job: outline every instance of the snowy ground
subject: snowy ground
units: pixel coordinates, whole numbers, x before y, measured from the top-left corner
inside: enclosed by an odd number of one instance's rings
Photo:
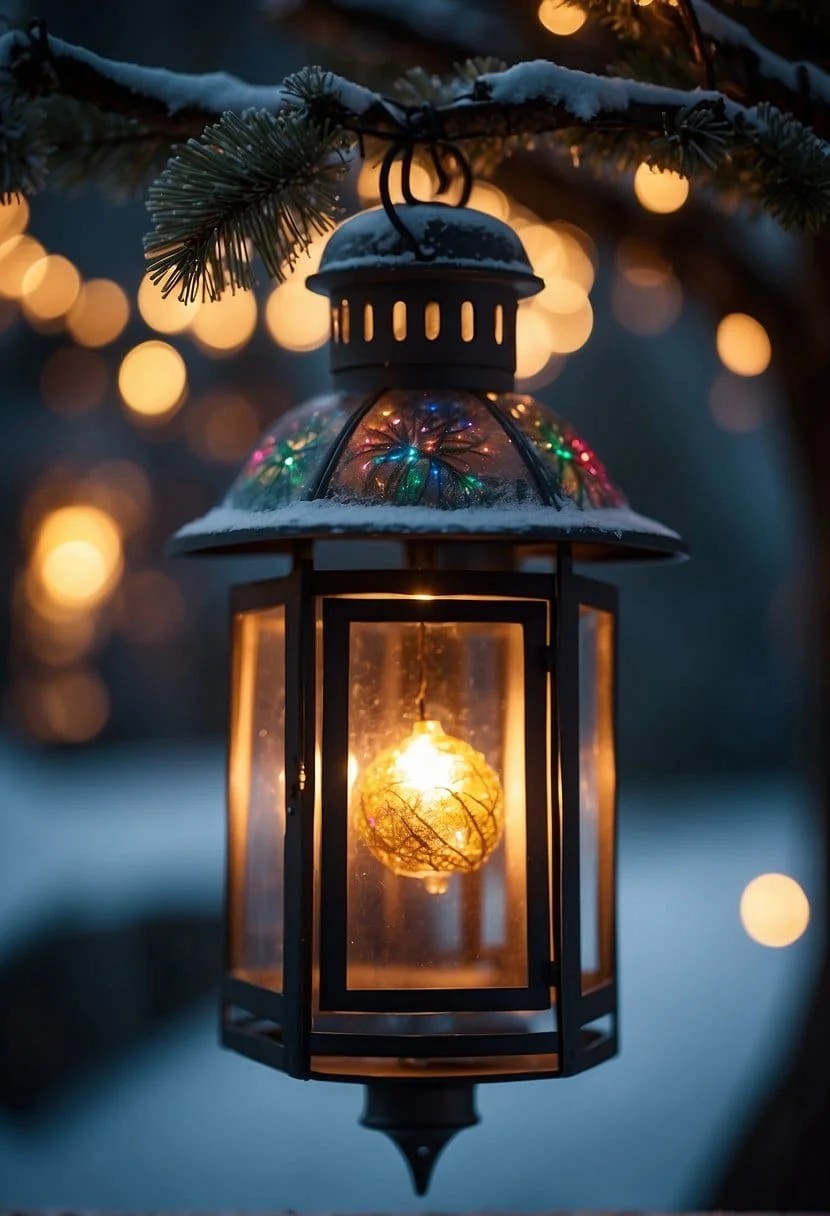
[[[818,856],[804,797],[794,788],[760,781],[717,786],[698,784],[627,792],[623,800],[621,937],[623,1054],[596,1071],[568,1081],[482,1087],[482,1125],[460,1136],[441,1161],[428,1203],[433,1210],[534,1209],[688,1209],[705,1201],[708,1183],[774,1072],[797,1026],[811,971],[819,943],[816,929],[787,951],[768,951],[749,941],[738,922],[737,903],[745,882],[765,870],[786,870],[801,881],[818,910]],[[402,1163],[386,1140],[357,1126],[361,1095],[356,1087],[294,1082],[216,1047],[216,1014],[211,1002],[169,1022],[154,1038],[77,1082],[41,1119],[21,1126],[0,1115],[0,1204],[32,1207],[359,1210],[415,1210],[423,1206],[411,1195]],[[222,761],[219,753],[122,750],[104,757],[58,765],[0,752],[0,956],[57,917],[90,916],[109,926],[146,908],[211,911],[219,901],[222,841]]]

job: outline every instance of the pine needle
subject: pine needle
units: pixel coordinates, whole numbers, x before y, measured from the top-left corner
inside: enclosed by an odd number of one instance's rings
[[[338,186],[345,170],[346,139],[337,127],[313,123],[299,107],[275,115],[263,110],[249,110],[241,114],[227,113],[180,149],[149,191],[147,204],[155,230],[144,239],[150,276],[168,294],[175,291],[181,300],[216,299],[226,290],[249,289],[254,283],[250,249],[257,252],[269,276],[280,282],[315,236],[334,226],[338,200]]]

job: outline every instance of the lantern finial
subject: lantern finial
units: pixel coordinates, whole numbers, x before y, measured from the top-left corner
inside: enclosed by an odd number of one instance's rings
[[[479,1117],[475,1108],[473,1085],[464,1083],[444,1085],[419,1083],[416,1087],[407,1083],[379,1082],[366,1086],[366,1102],[360,1122],[365,1127],[385,1133],[398,1147],[408,1164],[417,1194],[422,1196],[427,1192],[433,1171],[441,1152],[457,1133],[478,1123]]]

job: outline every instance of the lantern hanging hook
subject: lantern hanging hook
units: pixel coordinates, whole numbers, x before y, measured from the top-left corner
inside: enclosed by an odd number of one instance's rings
[[[397,120],[381,164],[379,183],[380,201],[391,224],[404,240],[407,246],[420,259],[429,261],[429,254],[420,245],[401,217],[392,197],[391,186],[391,174],[394,163],[399,159],[401,163],[401,192],[406,205],[414,206],[429,201],[417,198],[412,186],[412,171],[416,148],[421,145],[427,148],[438,182],[437,196],[447,195],[453,182],[453,173],[448,167],[448,160],[461,180],[461,189],[457,198],[451,205],[462,208],[468,204],[473,186],[473,173],[468,157],[459,145],[442,137],[439,130],[435,108],[431,103],[425,103],[416,110],[406,112],[405,118]]]

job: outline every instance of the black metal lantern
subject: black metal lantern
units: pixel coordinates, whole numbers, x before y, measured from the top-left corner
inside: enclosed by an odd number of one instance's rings
[[[617,589],[575,573],[574,562],[675,556],[684,550],[677,535],[631,511],[590,448],[546,406],[513,390],[517,299],[540,289],[518,238],[506,225],[485,215],[434,203],[361,213],[332,236],[311,286],[331,297],[331,360],[335,391],[287,413],[266,433],[220,507],[178,532],[175,552],[289,551],[295,558],[291,575],[234,590],[227,897],[227,972],[223,989],[223,1043],[294,1076],[366,1084],[365,1125],[387,1131],[404,1151],[421,1194],[438,1153],[454,1132],[475,1122],[475,1083],[572,1075],[607,1060],[617,1048],[615,740]],[[397,540],[402,558],[398,570],[315,569],[314,542],[323,538]],[[527,554],[548,556],[549,572],[522,572]]]

